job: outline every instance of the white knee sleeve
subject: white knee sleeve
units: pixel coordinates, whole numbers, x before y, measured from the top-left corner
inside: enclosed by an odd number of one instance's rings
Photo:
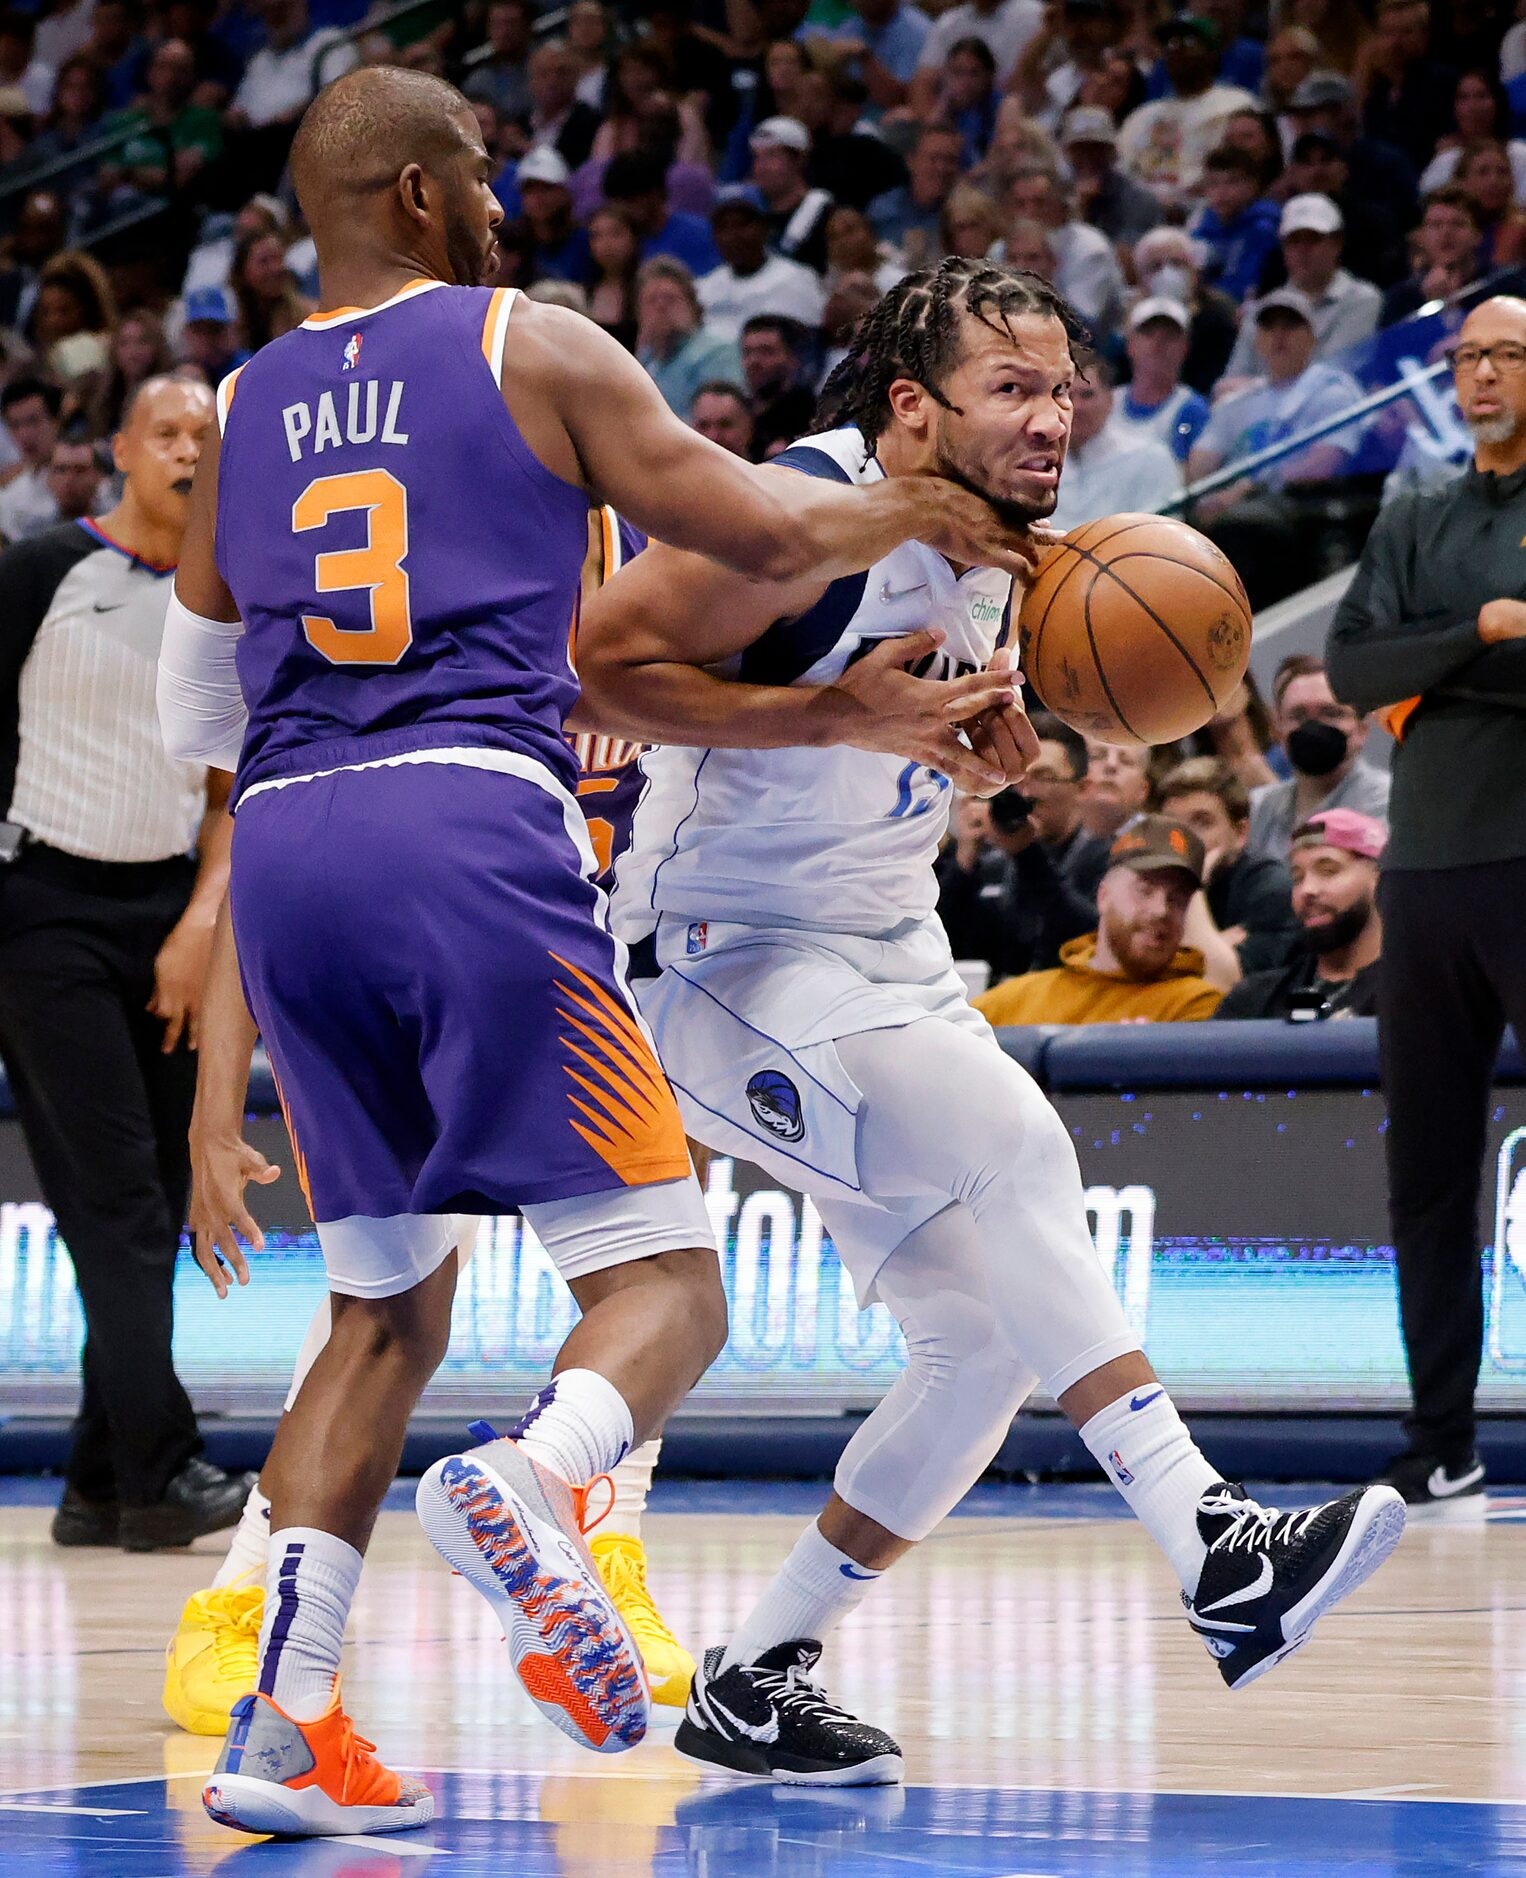
[[[331,1329],[331,1308],[329,1296],[325,1294],[316,1309],[307,1329],[297,1357],[290,1386],[283,1405],[283,1413],[291,1410],[309,1371],[328,1339]],[[464,1268],[472,1256],[482,1221],[478,1216],[456,1215],[453,1226],[459,1270]]]
[[[1090,1372],[1140,1346],[1090,1239],[1076,1154],[1061,1119],[1030,1077],[986,1039],[935,1018],[897,1029],[869,1032],[838,1040],[838,1057],[864,1097],[859,1116],[859,1167],[864,1189],[877,1197],[938,1193],[965,1206],[978,1223],[991,1311],[1009,1345],[1056,1399]]]
[[[908,1541],[924,1538],[949,1513],[995,1457],[1013,1417],[1037,1380],[1000,1333],[987,1291],[986,1257],[976,1222],[963,1207],[951,1206],[909,1236],[880,1270],[878,1292],[904,1330],[909,1364],[849,1443],[836,1469],[835,1491],[852,1507]]]

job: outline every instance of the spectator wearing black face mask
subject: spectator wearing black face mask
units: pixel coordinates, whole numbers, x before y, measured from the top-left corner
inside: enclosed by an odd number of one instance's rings
[[[1276,729],[1295,774],[1290,781],[1265,785],[1252,793],[1249,853],[1287,861],[1295,828],[1323,809],[1350,808],[1387,824],[1389,783],[1388,775],[1360,758],[1367,733],[1366,719],[1334,696],[1321,660],[1299,653],[1284,660],[1275,674],[1273,693]]]

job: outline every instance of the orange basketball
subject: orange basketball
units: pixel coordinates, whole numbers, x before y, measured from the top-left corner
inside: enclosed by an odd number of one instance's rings
[[[1251,612],[1244,588],[1231,562],[1203,535],[1183,522],[1151,514],[1125,513],[1096,520],[1070,533],[1044,556],[1019,612],[1020,661],[1023,672],[1049,710],[1083,734],[1117,745],[1155,745],[1190,735],[1214,717],[1245,675],[1251,643]]]

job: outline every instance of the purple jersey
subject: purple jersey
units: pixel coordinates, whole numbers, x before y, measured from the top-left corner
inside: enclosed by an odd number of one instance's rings
[[[561,729],[578,691],[570,656],[588,528],[588,498],[535,459],[505,406],[499,384],[514,292],[417,282],[381,306],[317,316],[258,353],[219,393],[223,435],[216,537],[219,566],[244,620],[237,662],[249,718],[236,787],[424,750],[487,746],[535,758],[571,788],[577,769]]]

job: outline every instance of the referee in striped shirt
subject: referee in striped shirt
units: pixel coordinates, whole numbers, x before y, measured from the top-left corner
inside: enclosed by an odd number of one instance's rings
[[[160,377],[138,391],[114,445],[124,495],[105,517],[54,526],[0,553],[0,1050],[43,1193],[73,1258],[86,1326],[82,1395],[53,1536],[60,1545],[119,1545],[133,1552],[180,1544],[236,1522],[248,1485],[205,1461],[193,1409],[172,1365],[172,1281],[189,1180],[187,1136],[194,1092],[197,1009],[229,863],[228,776],[172,761],[162,747],[155,702],[156,667],[170,585],[186,522],[191,477],[215,407],[204,385]]]

